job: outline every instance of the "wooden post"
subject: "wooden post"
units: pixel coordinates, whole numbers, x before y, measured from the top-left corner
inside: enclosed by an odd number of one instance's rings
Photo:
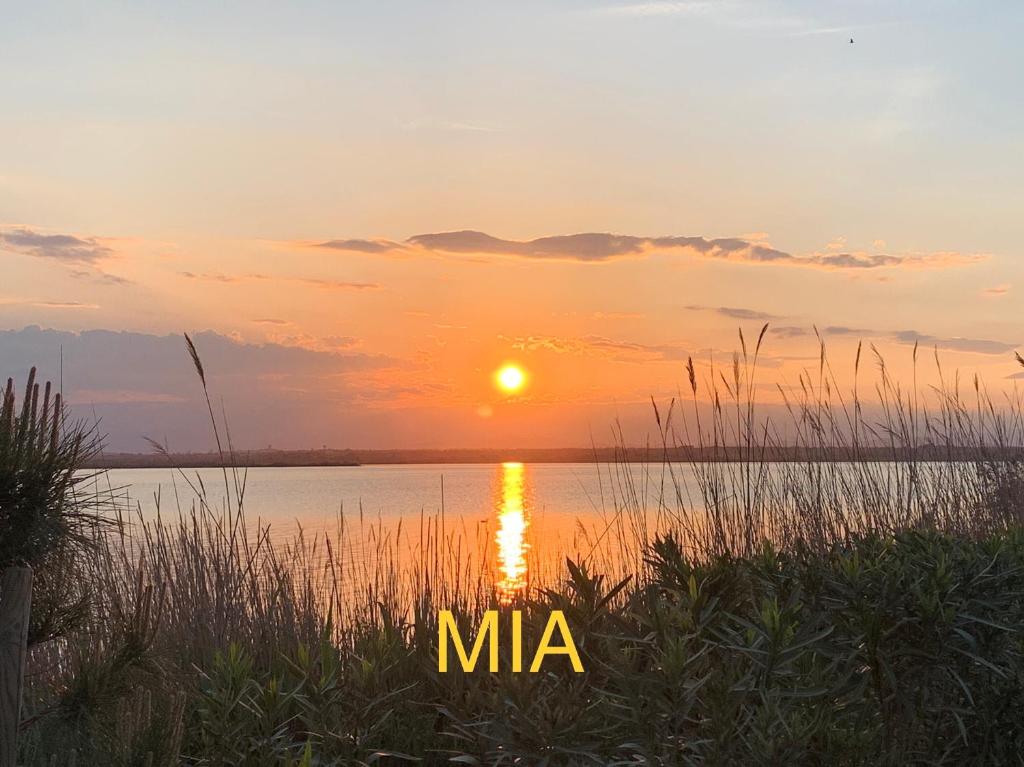
[[[17,751],[17,735],[20,722],[20,712],[26,653],[26,645],[31,604],[32,570],[27,567],[10,567],[5,570],[0,578],[0,767],[16,767]]]

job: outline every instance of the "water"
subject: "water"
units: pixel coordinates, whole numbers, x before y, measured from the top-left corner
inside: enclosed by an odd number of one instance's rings
[[[344,467],[269,467],[248,469],[245,480],[244,505],[248,519],[270,524],[271,540],[290,541],[301,528],[306,536],[337,529],[342,515],[349,530],[361,530],[360,524],[394,532],[401,521],[407,539],[417,537],[427,520],[444,520],[445,531],[476,544],[478,561],[489,561],[498,592],[512,595],[524,587],[534,563],[557,555],[585,553],[607,537],[606,532],[622,518],[615,514],[618,499],[628,495],[634,506],[656,507],[662,484],[660,469],[638,465],[556,464],[497,464],[403,465]],[[192,486],[203,485],[207,500],[215,509],[223,508],[229,491],[225,490],[224,477],[219,469],[188,470],[183,474],[166,469],[121,469],[108,471],[103,480],[121,504],[139,510],[146,519],[156,518],[158,508],[165,519],[192,508],[197,495]],[[370,536],[363,533],[354,550]]]
[[[695,477],[696,465],[673,464],[674,479],[665,476],[662,464],[508,464],[392,465],[352,467],[268,467],[247,470],[243,503],[249,525],[269,526],[271,544],[285,549],[301,528],[305,541],[328,533],[343,545],[345,563],[364,563],[371,574],[383,551],[398,565],[454,560],[460,569],[483,574],[500,594],[514,595],[532,581],[547,581],[566,555],[587,558],[593,569],[610,574],[636,571],[645,541],[667,525],[697,527],[708,520]],[[752,479],[745,477],[742,464],[717,465],[714,495],[726,510],[724,534],[735,534],[740,545],[745,528],[727,515],[743,505],[749,479],[758,486],[758,502],[782,513],[785,524],[803,524],[808,535],[831,535],[872,516],[875,524],[905,526],[927,519],[955,519],[964,512],[960,500],[978,479],[968,463],[890,462],[768,464]],[[139,509],[144,518],[154,519],[159,508],[166,520],[193,508],[200,483],[213,510],[237,507],[233,485],[227,493],[220,469],[180,472],[165,469],[112,470],[101,476],[121,505]],[[311,570],[321,564],[322,548],[302,551],[301,565]],[[909,512],[906,500],[913,489],[914,506]],[[681,500],[677,500],[674,483],[678,481]]]

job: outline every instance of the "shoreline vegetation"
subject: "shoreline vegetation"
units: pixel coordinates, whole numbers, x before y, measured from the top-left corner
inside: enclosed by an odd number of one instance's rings
[[[857,387],[839,387],[822,346],[818,369],[803,376],[784,425],[762,418],[755,398],[757,359],[767,325],[750,350],[743,336],[732,364],[699,379],[692,361],[686,369],[691,400],[653,408],[660,440],[645,471],[663,487],[652,507],[616,455],[606,466],[610,513],[606,530],[534,572],[518,594],[501,594],[440,514],[397,536],[342,518],[337,531],[270,546],[269,529],[245,517],[246,472],[236,461],[225,424],[210,414],[224,485],[214,491],[185,469],[175,471],[193,495],[149,521],[83,491],[84,450],[58,451],[47,446],[90,445],[90,431],[60,414],[60,437],[46,439],[57,416],[36,417],[38,390],[29,385],[19,409],[9,384],[0,428],[0,533],[28,524],[34,532],[3,552],[0,566],[31,565],[35,574],[19,765],[441,765],[787,765],[1019,764],[1024,738],[1024,410],[1014,397],[996,403],[977,382],[963,393],[955,383],[927,393],[900,387],[877,356],[870,416]],[[438,612],[450,609],[464,637],[474,633],[485,610],[522,611],[524,643],[534,646],[552,610],[564,611],[586,672],[550,661],[539,674],[438,672]],[[685,445],[731,454],[728,461],[678,463],[672,451]],[[766,469],[774,452],[785,448],[804,456]],[[208,375],[190,339],[188,349],[205,393]],[[680,472],[689,472],[700,496],[684,496]]]
[[[736,446],[699,447],[686,445],[669,447],[532,448],[384,449],[334,449],[288,450],[266,449],[240,450],[232,455],[238,468],[285,467],[352,467],[368,465],[496,464],[512,461],[532,464],[543,463],[623,463],[648,464],[659,461],[683,463],[739,462],[744,460],[742,449]],[[914,460],[925,462],[955,462],[970,459],[974,453],[974,446],[925,445],[909,448],[893,446],[868,448],[863,446],[855,457],[843,448],[811,448],[779,445],[771,448],[763,458],[766,463],[782,463]],[[214,451],[203,452],[145,453],[103,453],[90,458],[81,468],[88,469],[174,468],[178,469],[221,468],[224,456]],[[1024,448],[1005,446],[991,449],[991,457],[1003,460],[1019,460],[1024,458]]]

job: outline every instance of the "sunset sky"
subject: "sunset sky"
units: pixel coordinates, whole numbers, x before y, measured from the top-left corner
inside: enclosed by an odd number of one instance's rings
[[[112,450],[144,450],[147,435],[184,450],[210,446],[181,332],[193,334],[238,442],[246,447],[402,447],[569,446],[604,440],[616,415],[642,441],[651,400],[671,397],[685,380],[684,361],[728,360],[741,327],[749,338],[770,322],[762,379],[765,400],[817,362],[816,324],[841,376],[848,375],[857,341],[874,343],[905,374],[913,342],[938,349],[947,367],[980,374],[994,387],[1010,385],[1024,333],[1024,216],[1023,4],[955,2],[527,2],[221,3],[38,2],[5,9],[0,37],[0,373],[20,381],[31,364],[56,378],[63,347],[63,385],[79,414],[100,417]],[[509,361],[528,371],[527,386],[511,395],[495,388],[493,373]]]

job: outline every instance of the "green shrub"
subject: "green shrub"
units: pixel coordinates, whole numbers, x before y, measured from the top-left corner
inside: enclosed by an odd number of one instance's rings
[[[437,625],[407,624],[380,610],[372,618],[336,628],[325,622],[320,641],[310,646],[283,642],[277,659],[264,664],[229,637],[211,659],[187,674],[181,756],[189,764],[229,765],[423,763],[566,765],[1014,764],[1024,748],[1024,535],[1016,530],[971,540],[934,532],[907,531],[894,536],[860,536],[825,553],[809,550],[779,553],[766,546],[759,556],[690,561],[673,538],[658,539],[648,553],[649,567],[638,579],[611,584],[570,561],[565,583],[515,607],[524,610],[524,645],[536,643],[551,609],[564,609],[586,670],[577,675],[563,659],[548,659],[541,674],[518,674],[486,671],[437,673]],[[458,612],[459,625],[474,626],[479,612]]]
[[[30,372],[20,408],[17,404],[13,381],[8,379],[0,410],[0,532],[0,569],[13,565],[36,565],[61,546],[70,543],[86,543],[95,519],[89,501],[91,497],[80,497],[75,491],[87,479],[77,473],[97,449],[99,444],[91,431],[79,424],[69,423],[66,419],[60,392],[51,397],[51,384],[46,382],[41,398],[34,367]]]

